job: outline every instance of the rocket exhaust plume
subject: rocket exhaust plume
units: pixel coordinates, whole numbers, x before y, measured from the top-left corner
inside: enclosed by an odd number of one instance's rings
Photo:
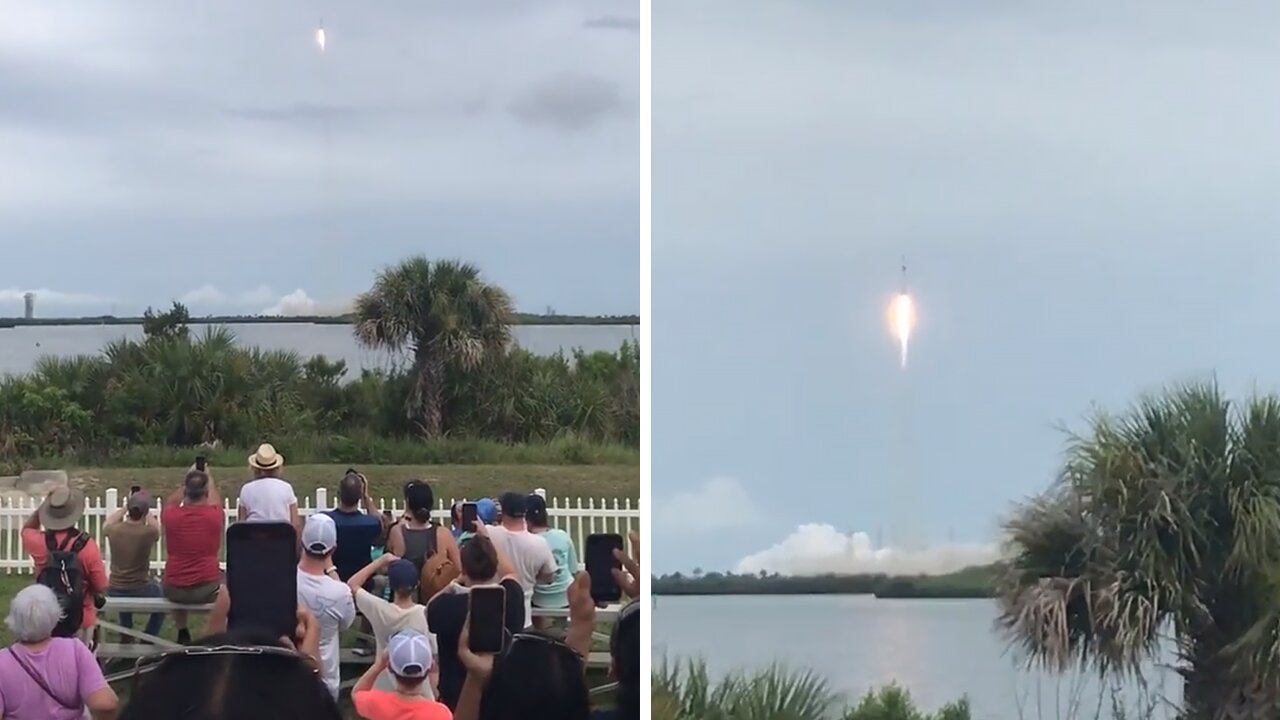
[[[892,302],[889,309],[889,322],[891,331],[900,346],[900,361],[903,368],[907,365],[910,337],[916,321],[916,315],[913,300],[907,289],[906,282],[906,266],[904,258],[902,269],[902,285],[899,293]]]

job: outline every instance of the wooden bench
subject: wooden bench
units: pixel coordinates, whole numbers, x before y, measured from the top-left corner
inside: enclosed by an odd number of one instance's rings
[[[106,603],[99,613],[99,627],[117,634],[134,638],[137,642],[130,643],[116,642],[99,642],[94,653],[100,658],[107,659],[123,658],[133,659],[182,646],[171,640],[149,635],[141,631],[125,628],[107,618],[121,612],[128,612],[136,614],[169,613],[179,609],[192,613],[208,613],[213,609],[213,604],[180,605],[163,598],[115,597],[106,597]],[[354,648],[341,650],[340,662],[352,664],[371,664],[374,659],[372,654],[358,654]],[[613,623],[621,608],[618,603],[596,610],[596,623]],[[567,609],[550,609],[532,608],[534,617],[566,619],[569,614]],[[608,653],[593,653],[588,661],[588,665],[608,667],[609,663]],[[607,641],[609,636],[601,633],[593,633],[593,639]]]

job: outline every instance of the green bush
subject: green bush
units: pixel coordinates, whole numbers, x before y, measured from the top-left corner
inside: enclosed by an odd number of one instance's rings
[[[299,462],[483,462],[525,454],[534,462],[589,463],[625,458],[634,463],[639,442],[639,346],[627,342],[619,351],[540,356],[515,348],[468,372],[451,368],[446,385],[447,421],[444,440],[425,442],[416,436],[404,408],[411,381],[403,371],[365,371],[349,379],[345,362],[238,345],[227,327],[211,327],[194,337],[171,330],[140,341],[120,340],[108,344],[98,356],[42,357],[28,375],[0,377],[0,464],[26,466],[70,459],[77,464],[186,465],[195,447],[238,453],[266,439],[289,439]],[[523,443],[544,446],[527,451],[512,446]]]
[[[653,718],[660,720],[824,720],[835,716],[848,720],[971,720],[969,701],[963,698],[930,714],[917,708],[906,691],[894,685],[870,692],[855,707],[843,709],[840,695],[831,690],[826,681],[808,671],[799,671],[776,664],[759,671],[731,673],[715,683],[710,679],[705,663],[701,659],[671,662],[661,661],[653,673]]]

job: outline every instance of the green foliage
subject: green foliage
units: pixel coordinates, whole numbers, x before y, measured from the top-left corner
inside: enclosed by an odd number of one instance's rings
[[[403,412],[415,431],[431,439],[446,433],[447,390],[452,376],[460,373],[465,377],[506,354],[511,342],[510,326],[515,313],[509,297],[501,288],[482,282],[477,266],[454,260],[433,261],[416,255],[380,272],[374,287],[356,299],[354,333],[358,341],[368,348],[412,351],[409,391],[403,395]]]
[[[1184,678],[1184,711],[1188,717],[1274,717],[1280,695],[1280,589],[1275,568],[1280,567],[1280,397],[1260,396],[1238,404],[1225,399],[1215,384],[1182,386],[1138,402],[1125,416],[1096,415],[1087,432],[1071,438],[1058,482],[1046,493],[1021,506],[1007,523],[1011,559],[996,585],[1003,629],[1030,657],[1053,669],[1085,665],[1104,673],[1135,674],[1143,661],[1157,657],[1161,635],[1171,633],[1180,658],[1178,670]]]
[[[165,340],[184,339],[188,337],[190,316],[187,308],[181,303],[174,301],[170,310],[158,314],[150,308],[145,311],[142,320],[143,331],[145,337]]]
[[[867,693],[857,705],[845,712],[842,720],[971,720],[970,702],[965,697],[945,705],[937,711],[931,714],[921,710],[914,704],[908,691],[896,685],[892,684]]]
[[[849,720],[971,720],[970,706],[966,697],[949,704],[932,714],[922,711],[915,705],[906,691],[892,685],[869,693],[854,707],[841,709],[841,697],[830,688],[826,681],[810,672],[794,670],[778,664],[753,672],[732,673],[716,682],[711,680],[704,661],[698,660],[659,662],[652,676],[653,700],[652,707],[654,720],[823,720],[834,716]]]
[[[192,448],[249,448],[266,439],[291,448],[297,461],[320,462],[400,463],[509,461],[526,451],[500,448],[520,443],[551,446],[528,452],[531,460],[567,463],[634,462],[639,436],[639,348],[630,342],[618,352],[542,357],[513,348],[473,371],[453,366],[447,373],[449,420],[439,443],[423,443],[403,410],[404,397],[414,381],[409,372],[365,371],[349,382],[345,365],[320,356],[304,359],[296,353],[238,346],[227,327],[209,327],[193,338],[163,331],[142,341],[119,340],[108,344],[98,356],[43,357],[29,375],[0,378],[0,464],[23,467],[51,459],[75,459],[78,464],[119,465],[127,459],[138,466],[188,463]],[[504,415],[502,408],[517,408],[519,412]]]
[[[733,673],[716,682],[710,680],[705,663],[699,659],[669,664],[662,662],[653,674],[654,718],[660,720],[822,720],[828,717],[838,698],[825,681],[812,673],[791,671],[779,664],[751,673]]]

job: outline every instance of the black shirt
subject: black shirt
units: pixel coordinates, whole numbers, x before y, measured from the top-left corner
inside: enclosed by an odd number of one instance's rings
[[[458,656],[459,637],[469,612],[469,597],[467,593],[454,592],[441,595],[432,600],[428,606],[427,615],[428,626],[437,638],[440,674],[439,679],[440,701],[447,705],[451,710],[455,709],[466,677],[466,670]],[[502,581],[501,585],[506,591],[505,611],[506,629],[513,634],[524,630],[524,593],[518,582],[510,578]]]

